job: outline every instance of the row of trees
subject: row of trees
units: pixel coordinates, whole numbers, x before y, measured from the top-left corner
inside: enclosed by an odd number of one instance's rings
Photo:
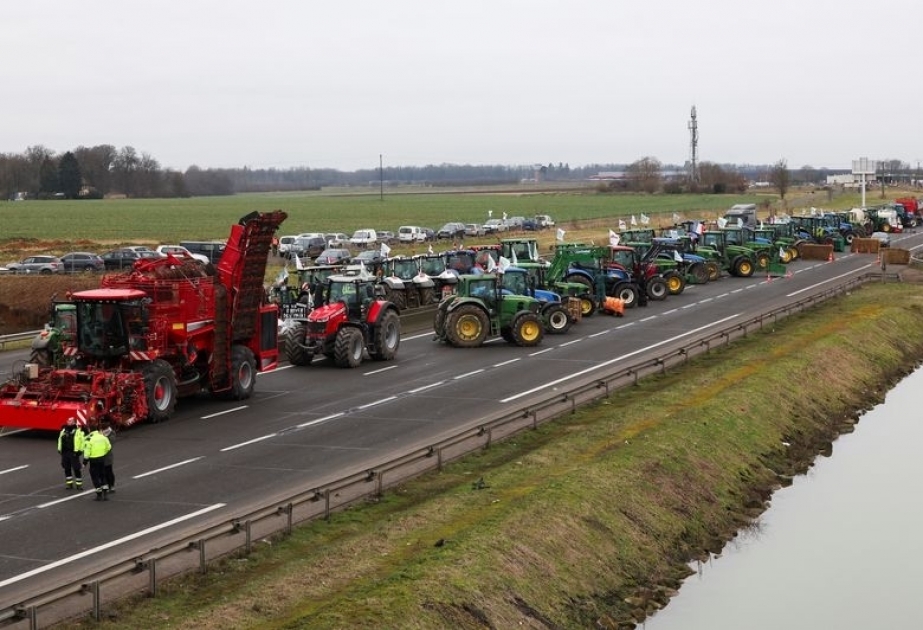
[[[58,155],[42,145],[31,147],[21,154],[0,154],[0,192],[8,199],[20,194],[40,198],[97,198],[112,194],[143,198],[224,195],[242,192],[296,191],[338,186],[397,186],[515,184],[525,181],[583,181],[595,179],[605,173],[598,186],[600,191],[741,193],[751,181],[768,181],[784,196],[791,184],[823,182],[828,174],[844,172],[806,166],[792,171],[783,159],[771,166],[731,165],[704,162],[697,165],[697,178],[688,177],[689,165],[664,165],[654,157],[645,157],[631,164],[595,164],[575,168],[561,162],[523,166],[442,164],[438,165],[378,167],[348,172],[334,169],[312,169],[305,167],[285,169],[208,169],[192,166],[183,172],[163,168],[155,158],[130,146],[117,149],[110,144],[79,148]],[[878,167],[891,174],[911,171],[910,165],[897,160],[881,160]]]

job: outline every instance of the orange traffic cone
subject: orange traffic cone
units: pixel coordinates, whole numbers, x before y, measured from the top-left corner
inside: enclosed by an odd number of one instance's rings
[[[767,276],[766,281],[768,283],[772,282],[773,279],[771,273],[767,272]]]
[[[827,262],[834,262],[834,257],[832,249],[831,250],[828,257]]]
[[[785,275],[785,278],[791,278],[793,277],[793,273],[789,270],[788,270]]]

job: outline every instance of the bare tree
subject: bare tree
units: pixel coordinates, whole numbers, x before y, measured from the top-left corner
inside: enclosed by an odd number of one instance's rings
[[[645,157],[627,166],[627,173],[636,190],[640,190],[649,193],[653,193],[661,190],[662,180],[662,165],[660,161],[652,157]]]
[[[769,181],[779,190],[780,198],[784,200],[791,183],[791,173],[787,166],[787,160],[781,159],[770,169],[769,176]]]

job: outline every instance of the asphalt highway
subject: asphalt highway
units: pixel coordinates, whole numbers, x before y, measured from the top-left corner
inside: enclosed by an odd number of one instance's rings
[[[37,581],[81,576],[111,554],[146,551],[171,539],[186,525],[226,521],[231,515],[273,497],[318,487],[345,474],[369,468],[411,447],[429,444],[459,427],[476,426],[480,419],[500,409],[512,409],[619,362],[627,365],[709,331],[823,290],[840,280],[880,269],[874,255],[838,253],[834,262],[800,261],[789,264],[790,278],[726,278],[704,285],[689,285],[682,295],[627,311],[624,319],[597,314],[574,325],[566,335],[547,335],[539,348],[519,348],[498,340],[477,349],[455,349],[434,341],[430,330],[404,334],[395,362],[365,362],[356,370],[337,369],[323,359],[308,367],[283,366],[258,377],[255,395],[247,401],[227,402],[206,397],[180,400],[174,417],[164,424],[136,426],[120,432],[113,445],[118,491],[106,502],[95,502],[87,470],[84,492],[65,491],[54,433],[8,430],[0,435],[0,606],[13,603]],[[897,236],[891,246],[912,249],[923,247],[923,233]],[[26,352],[0,353],[0,377],[5,377]]]

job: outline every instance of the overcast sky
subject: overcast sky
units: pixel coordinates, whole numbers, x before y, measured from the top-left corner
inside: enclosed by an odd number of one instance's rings
[[[19,153],[40,144],[57,153],[100,144],[130,146],[157,159],[164,168],[241,167],[378,168],[380,154],[386,166],[440,164],[630,163],[645,156],[680,165],[690,156],[689,111],[697,106],[700,160],[724,163],[773,163],[784,158],[790,166],[849,168],[854,158],[899,159],[914,165],[923,158],[923,79],[919,52],[923,26],[923,0],[777,0],[770,2],[659,0],[628,2],[617,0],[335,0],[188,0],[168,2],[113,0],[6,0],[0,42],[0,153]]]

